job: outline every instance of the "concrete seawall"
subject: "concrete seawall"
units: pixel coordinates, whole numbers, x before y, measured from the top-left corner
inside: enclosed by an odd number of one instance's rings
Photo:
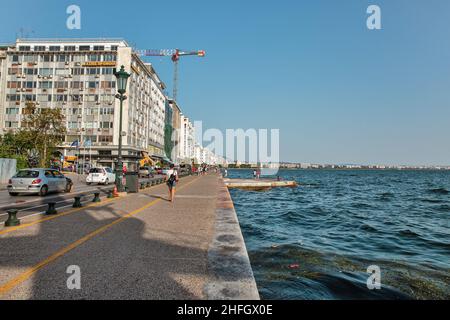
[[[211,275],[213,280],[208,282],[205,286],[205,297],[210,300],[260,300],[260,298],[250,262],[248,254],[235,209],[229,191],[224,182],[223,179],[219,179],[218,196],[216,210],[216,218],[214,238],[208,252],[208,261]]]

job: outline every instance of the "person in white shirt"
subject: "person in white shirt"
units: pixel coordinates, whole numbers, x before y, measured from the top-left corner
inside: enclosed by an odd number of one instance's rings
[[[169,200],[172,202],[174,202],[176,190],[176,184],[178,181],[178,173],[174,166],[175,165],[171,165],[170,168],[167,173],[167,183],[169,190]]]

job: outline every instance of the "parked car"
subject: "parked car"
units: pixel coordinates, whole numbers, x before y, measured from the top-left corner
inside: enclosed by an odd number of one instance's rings
[[[98,168],[91,168],[86,179],[86,183],[89,185],[93,183],[103,184],[107,185],[115,182],[116,175],[115,174],[112,170],[111,168],[105,167],[102,167]]]
[[[73,185],[72,179],[66,177],[57,170],[51,169],[43,169],[39,168],[37,169],[23,169],[16,173],[9,181],[7,188],[8,191],[11,196],[16,196],[21,193],[38,194],[41,196],[45,196],[50,192],[71,192]]]
[[[156,171],[151,167],[141,167],[139,170],[139,177],[144,178],[153,178]]]

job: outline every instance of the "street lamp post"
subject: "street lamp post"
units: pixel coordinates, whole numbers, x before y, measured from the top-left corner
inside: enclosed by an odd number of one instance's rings
[[[116,185],[119,193],[124,191],[123,182],[123,171],[122,148],[122,139],[123,135],[122,128],[123,106],[123,102],[128,98],[125,96],[128,78],[131,76],[125,70],[122,64],[120,71],[115,70],[114,74],[117,79],[117,83],[118,93],[116,97],[120,102],[120,108],[119,131],[119,135],[118,158],[117,165],[115,170],[116,176]]]

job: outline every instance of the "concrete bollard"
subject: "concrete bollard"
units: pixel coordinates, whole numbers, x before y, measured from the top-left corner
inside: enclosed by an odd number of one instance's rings
[[[148,188],[152,186],[152,184],[150,180],[148,180],[146,184],[147,188]]]
[[[107,198],[109,199],[113,199],[114,197],[113,192],[114,191],[110,190],[109,189]]]
[[[99,191],[98,193],[97,191],[95,194],[94,192],[94,197],[93,202],[96,203],[97,203],[101,202],[100,195]]]
[[[140,189],[143,190],[145,189],[146,185],[146,183],[145,182],[141,182],[140,185]]]
[[[76,196],[75,199],[73,206],[73,208],[81,208],[82,206],[81,200],[82,196]]]
[[[8,216],[8,218],[4,225],[6,226],[4,227],[11,227],[20,225],[20,221],[17,217],[18,210],[16,209],[9,209],[11,210],[7,210]]]
[[[56,207],[56,203],[52,202],[51,202],[49,203],[48,204],[48,208],[46,212],[46,215],[56,215],[58,213],[55,207]]]

